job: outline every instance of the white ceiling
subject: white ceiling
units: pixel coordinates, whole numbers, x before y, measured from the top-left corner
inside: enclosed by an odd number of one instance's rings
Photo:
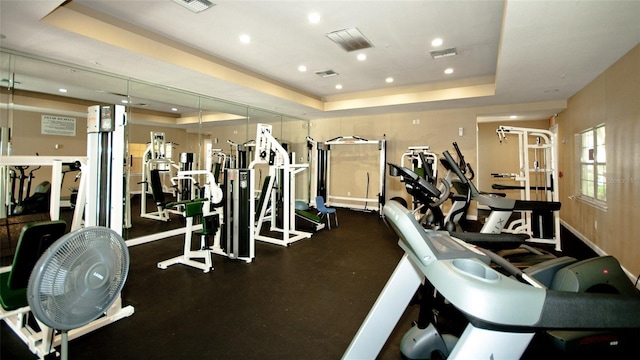
[[[425,1],[214,1],[215,6],[198,14],[189,11],[169,0],[130,1],[108,0],[76,0],[63,3],[59,0],[0,1],[0,46],[5,49],[40,56],[126,77],[253,106],[297,117],[313,119],[341,116],[456,108],[492,106],[490,113],[481,115],[488,121],[517,113],[522,118],[544,118],[562,110],[565,101],[640,42],[640,1],[535,1],[531,0]],[[347,53],[328,39],[325,33],[356,26],[375,47]],[[51,81],[72,81],[69,74],[45,74],[47,69],[28,69],[24,66],[16,74],[17,88],[47,92],[51,90],[29,88],[44,77]],[[428,51],[451,47],[457,48],[458,56],[432,60]],[[313,72],[328,69],[336,71],[338,76],[323,79]],[[314,10],[322,16],[319,24],[310,24],[306,16]],[[242,32],[252,36],[251,44],[241,44],[237,38]],[[436,49],[429,44],[434,37],[441,37],[445,43]],[[84,90],[95,92],[94,85],[84,81]],[[355,59],[360,52],[367,55],[365,62]],[[455,70],[450,76],[442,73],[448,66]],[[299,65],[306,65],[309,71],[302,73],[297,70]],[[9,65],[2,62],[4,79]],[[394,77],[394,83],[385,84],[386,77]],[[337,83],[344,85],[340,91],[335,88]]]

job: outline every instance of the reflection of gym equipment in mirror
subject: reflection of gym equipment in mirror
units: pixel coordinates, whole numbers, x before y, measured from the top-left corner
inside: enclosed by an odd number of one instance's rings
[[[516,181],[518,185],[493,184],[492,188],[498,190],[520,190],[520,200],[531,201],[559,202],[559,196],[557,187],[558,175],[557,141],[554,132],[546,130],[506,126],[499,126],[497,133],[501,142],[506,142],[509,135],[517,135],[518,141],[518,149],[519,167],[518,172],[510,174],[491,174],[496,178],[509,178]],[[539,242],[554,244],[559,251],[560,247],[560,219],[557,211],[522,211],[520,219],[512,221],[504,231],[514,233],[527,233]]]
[[[88,108],[87,127],[87,155],[74,157],[44,156],[31,157],[23,156],[0,156],[0,169],[15,164],[33,166],[51,166],[51,190],[49,216],[52,221],[60,220],[60,196],[64,164],[79,164],[82,175],[79,180],[76,205],[74,210],[71,231],[90,226],[101,226],[110,228],[120,234],[122,233],[124,207],[118,205],[123,203],[124,185],[124,171],[123,167],[124,161],[124,129],[126,125],[126,114],[123,106],[92,106]],[[27,305],[8,312],[1,308],[0,317],[29,348],[34,354],[42,358],[55,351],[55,347],[61,344],[61,335],[42,323],[35,326],[28,320],[30,309]],[[82,327],[69,331],[68,338],[73,339],[133,314],[134,310],[132,306],[122,306],[120,294],[104,315]]]
[[[307,137],[307,144],[311,151],[310,157],[312,173],[310,185],[310,198],[313,202],[316,196],[322,196],[328,206],[343,207],[352,209],[368,211],[376,209],[382,217],[382,207],[385,201],[386,157],[386,141],[384,137],[380,140],[369,140],[356,136],[340,136],[324,142],[317,142]],[[332,149],[341,148],[348,148],[352,146],[362,146],[368,149],[372,148],[378,151],[375,168],[371,170],[377,175],[378,194],[374,199],[369,195],[371,182],[370,171],[366,171],[366,186],[363,197],[351,196],[350,191],[347,192],[347,196],[341,195],[335,195],[338,191],[335,185],[338,180],[331,177],[331,161],[338,163],[340,150],[335,150],[332,158]],[[344,177],[339,181],[344,183]]]
[[[145,151],[143,156],[142,173],[142,179],[140,183],[142,187],[140,198],[140,216],[144,218],[163,221],[170,221],[170,213],[181,214],[180,210],[172,209],[167,209],[165,205],[170,202],[165,199],[165,193],[171,193],[174,198],[178,196],[176,188],[170,187],[166,187],[163,183],[162,179],[167,177],[170,178],[174,177],[179,167],[171,158],[171,153],[172,143],[165,143],[165,133],[152,131],[150,134],[151,140]],[[147,196],[150,192],[156,207],[156,211],[147,212]]]
[[[265,177],[259,199],[254,229],[255,239],[278,245],[287,246],[292,243],[313,236],[308,232],[296,230],[295,193],[296,188],[295,181],[296,175],[308,169],[308,164],[295,164],[295,154],[289,154],[284,148],[272,135],[272,126],[267,124],[257,124],[254,159],[248,168],[253,169],[260,164],[265,164],[269,166],[269,174]],[[265,234],[263,228],[266,223],[270,224],[268,228],[270,233]]]

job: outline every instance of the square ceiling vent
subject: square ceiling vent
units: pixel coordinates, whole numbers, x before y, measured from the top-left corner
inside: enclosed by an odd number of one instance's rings
[[[174,0],[172,1],[196,13],[202,12],[203,11],[215,5],[216,4],[214,4],[207,0]]]
[[[316,71],[315,74],[323,78],[326,78],[335,76],[339,75],[338,73],[333,70],[329,69],[329,70]]]
[[[448,49],[429,51],[430,54],[433,59],[437,59],[447,57],[453,56],[457,55],[457,50],[454,46],[454,48],[448,48]]]
[[[373,47],[372,43],[356,28],[349,28],[345,29],[331,32],[326,34],[327,37],[338,45],[343,49],[348,52],[369,48]]]

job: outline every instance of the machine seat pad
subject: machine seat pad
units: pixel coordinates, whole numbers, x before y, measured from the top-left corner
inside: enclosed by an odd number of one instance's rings
[[[513,210],[518,211],[530,210],[535,211],[556,211],[560,210],[561,206],[561,202],[543,201],[536,201],[516,200],[515,205]]]
[[[513,234],[507,233],[491,234],[468,232],[448,232],[451,236],[467,242],[467,243],[492,250],[512,249],[517,248],[530,238],[527,234]]]

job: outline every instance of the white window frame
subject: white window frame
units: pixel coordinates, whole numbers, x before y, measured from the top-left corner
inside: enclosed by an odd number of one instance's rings
[[[606,173],[606,129],[605,124],[600,124],[576,134],[577,166],[576,187],[579,201],[580,200],[603,210],[607,210],[606,195],[607,180]],[[584,140],[589,140],[586,145]]]

